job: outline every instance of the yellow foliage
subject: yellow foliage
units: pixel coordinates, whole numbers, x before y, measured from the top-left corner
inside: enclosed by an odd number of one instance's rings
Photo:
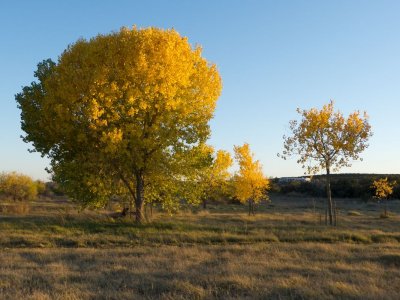
[[[203,151],[207,152],[209,157],[212,160],[209,167],[204,168],[201,172],[200,179],[204,193],[203,197],[206,199],[211,198],[216,198],[220,196],[227,190],[228,181],[231,176],[229,169],[233,162],[231,156],[229,152],[222,150],[218,150],[215,154],[213,147],[207,146]]]
[[[360,153],[368,147],[368,139],[372,135],[366,112],[362,117],[359,111],[354,112],[349,115],[347,119],[338,111],[334,112],[334,104],[332,100],[326,105],[320,110],[313,108],[309,110],[296,109],[301,116],[301,122],[294,120],[290,121],[291,136],[284,136],[284,149],[283,153],[278,155],[285,159],[295,154],[299,157],[297,161],[309,173],[315,173],[321,170],[325,170],[327,175],[326,178],[327,196],[329,213],[329,223],[333,225],[333,217],[334,211],[331,197],[330,182],[330,176],[331,170],[336,171],[343,167],[350,167],[350,161],[360,159]]]
[[[264,175],[262,171],[262,166],[258,160],[254,161],[253,156],[247,143],[242,146],[234,146],[235,158],[239,165],[239,171],[234,175],[235,196],[243,203],[250,201],[257,203],[263,199],[267,198],[266,192],[269,188],[269,181]]]
[[[208,168],[206,176],[209,183],[210,187],[217,185],[221,182],[229,180],[230,174],[228,169],[231,167],[232,163],[232,159],[230,155],[227,151],[222,150],[218,150],[216,153],[215,157],[212,164],[210,168]]]
[[[164,30],[156,28],[139,29],[135,27],[104,35],[99,35],[89,40],[82,39],[71,45],[62,53],[57,63],[48,60],[38,65],[38,71],[34,74],[40,81],[25,88],[15,97],[21,109],[22,129],[26,132],[25,141],[32,143],[36,150],[52,158],[52,169],[62,173],[66,183],[68,174],[75,178],[70,167],[90,163],[93,167],[80,169],[97,171],[101,168],[105,174],[123,181],[126,187],[134,198],[143,198],[144,189],[163,174],[165,180],[187,175],[190,170],[189,165],[183,166],[182,160],[193,148],[206,141],[210,134],[209,121],[213,116],[217,100],[221,91],[221,80],[215,65],[208,63],[202,56],[200,47],[193,49],[187,39],[174,30]],[[61,172],[60,164],[69,165],[68,172]],[[137,183],[142,187],[137,190]]]
[[[379,199],[387,199],[393,192],[394,185],[395,187],[397,183],[398,182],[394,181],[389,182],[387,176],[386,178],[382,178],[374,181],[373,182],[371,187],[375,190],[375,197]]]
[[[353,112],[346,118],[338,111],[334,113],[334,103],[332,101],[320,110],[313,108],[309,110],[297,109],[302,118],[300,122],[294,120],[290,121],[290,128],[292,132],[292,136],[284,136],[284,150],[281,156],[285,159],[292,155],[299,155],[298,162],[310,173],[315,173],[321,169],[327,170],[329,172],[332,167],[335,171],[346,166],[350,166],[350,159],[356,160],[360,158],[359,154],[368,147],[367,141],[372,134],[370,125],[366,113],[362,115],[359,111]]]
[[[15,201],[18,200],[35,200],[38,193],[39,184],[36,183],[28,176],[14,172],[4,173],[0,174],[0,193],[10,198]]]

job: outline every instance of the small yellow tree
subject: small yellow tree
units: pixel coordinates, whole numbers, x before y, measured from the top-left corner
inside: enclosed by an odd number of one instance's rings
[[[231,175],[229,171],[233,161],[229,152],[222,150],[218,150],[214,155],[214,149],[209,148],[211,158],[212,160],[211,165],[207,168],[205,168],[201,176],[201,182],[203,186],[203,208],[205,209],[207,204],[207,200],[211,198],[216,198],[221,196],[227,188],[227,184],[229,179]]]
[[[10,198],[14,201],[20,200],[18,201],[28,200],[28,201],[36,199],[38,191],[37,190],[37,186],[33,180],[29,176],[21,174],[15,172],[11,172],[7,173],[0,174],[0,193],[4,195],[5,197]]]
[[[239,165],[239,171],[235,175],[233,179],[235,194],[236,198],[241,202],[244,203],[248,202],[249,206],[249,215],[254,213],[254,204],[259,202],[263,199],[268,199],[266,192],[269,188],[269,180],[264,175],[262,171],[262,166],[258,160],[254,160],[253,155],[250,150],[249,144],[246,143],[242,146],[234,146],[235,158]]]
[[[380,200],[384,200],[385,202],[384,216],[386,217],[388,216],[387,211],[387,200],[389,196],[393,193],[393,189],[394,187],[397,183],[398,182],[394,181],[389,182],[387,177],[383,178],[373,181],[371,188],[375,189],[375,198],[379,199]]]
[[[300,122],[294,120],[290,121],[291,136],[284,136],[284,149],[283,153],[278,155],[285,159],[290,156],[297,155],[299,158],[297,162],[310,173],[315,173],[321,170],[326,170],[326,186],[329,217],[329,223],[333,226],[333,204],[331,195],[330,180],[331,170],[336,171],[343,167],[348,167],[351,165],[350,161],[360,159],[360,153],[369,146],[367,142],[372,133],[366,112],[361,116],[359,111],[352,112],[346,119],[339,111],[334,112],[334,103],[332,101],[320,110],[313,108],[309,110],[296,109],[302,118]]]

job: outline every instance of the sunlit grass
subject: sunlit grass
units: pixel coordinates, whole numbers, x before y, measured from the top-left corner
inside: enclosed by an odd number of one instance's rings
[[[397,299],[400,295],[400,252],[399,201],[394,201],[388,206],[392,216],[387,219],[380,219],[381,207],[377,204],[367,204],[358,202],[338,201],[340,213],[337,227],[327,227],[320,223],[323,204],[318,198],[315,209],[312,199],[292,198],[273,198],[273,205],[261,205],[254,217],[246,215],[246,207],[234,205],[228,206],[210,206],[209,210],[187,209],[172,217],[156,210],[152,219],[141,225],[134,224],[130,219],[116,220],[107,217],[105,212],[95,213],[90,211],[78,212],[72,205],[41,201],[34,204],[27,215],[6,214],[0,216],[0,298],[71,299],[109,298],[117,299],[148,298],[178,299],[243,298],[301,299],[342,298],[374,299],[379,298]]]

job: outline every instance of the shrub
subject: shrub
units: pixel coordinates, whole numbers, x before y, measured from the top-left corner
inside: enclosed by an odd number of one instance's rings
[[[10,198],[15,201],[19,200],[20,201],[26,200],[28,201],[35,200],[37,196],[38,192],[38,186],[29,176],[21,174],[14,172],[4,173],[0,174],[0,193],[7,198]]]

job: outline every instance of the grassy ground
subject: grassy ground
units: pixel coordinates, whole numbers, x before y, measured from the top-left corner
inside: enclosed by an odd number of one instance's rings
[[[71,204],[44,200],[34,203],[30,209],[15,209],[3,204],[0,214],[0,298],[63,299],[136,299],[144,298],[181,299],[239,298],[258,299],[319,299],[323,298],[400,299],[400,201],[390,202],[391,217],[383,220],[379,217],[382,207],[378,204],[337,200],[340,214],[338,227],[331,228],[320,225],[320,212],[323,205],[320,199],[295,198],[272,198],[272,205],[261,205],[256,216],[248,217],[244,206],[210,206],[209,210],[185,211],[173,217],[157,212],[150,223],[135,225],[129,220],[112,220],[105,215],[91,212],[78,212]]]

